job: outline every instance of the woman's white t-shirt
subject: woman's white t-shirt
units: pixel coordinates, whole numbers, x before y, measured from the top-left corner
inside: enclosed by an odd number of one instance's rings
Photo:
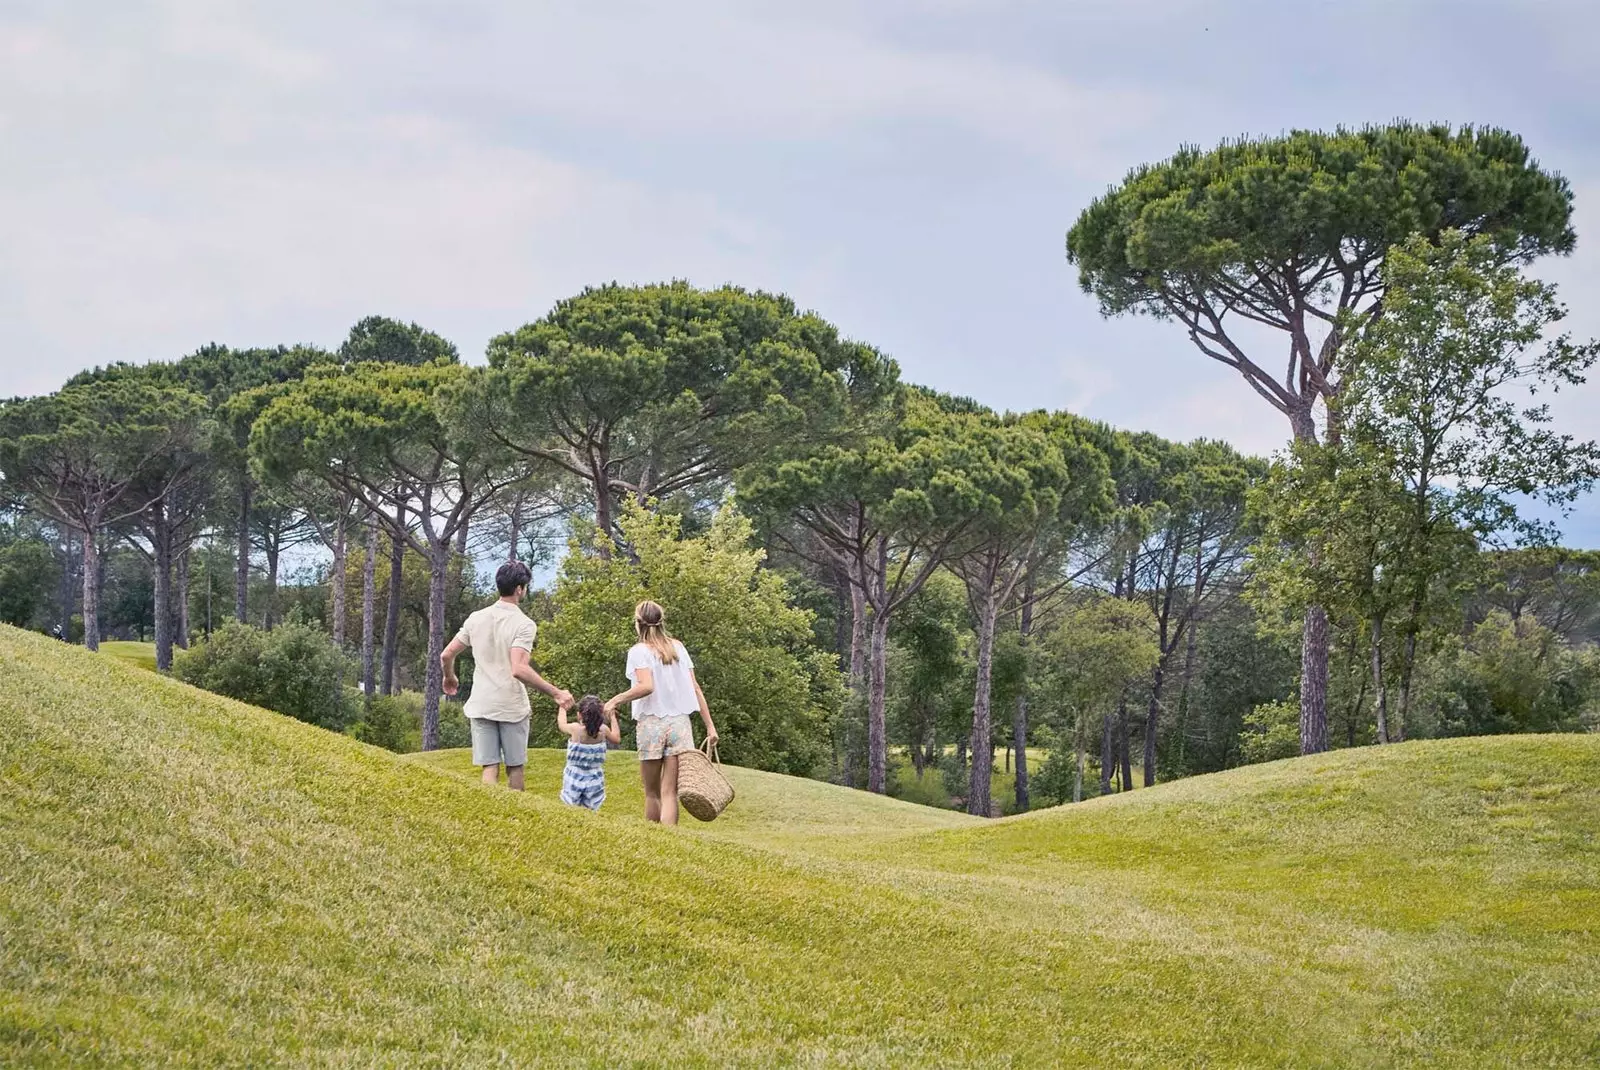
[[[627,659],[627,678],[637,685],[637,670],[642,668],[652,671],[653,692],[631,702],[631,714],[634,721],[646,717],[673,717],[698,712],[699,704],[692,676],[693,662],[682,643],[675,639],[671,641],[677,652],[677,660],[671,664],[663,664],[655,650],[641,641],[629,649]]]

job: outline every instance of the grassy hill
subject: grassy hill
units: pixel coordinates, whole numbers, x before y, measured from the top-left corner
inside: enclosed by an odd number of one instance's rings
[[[403,758],[26,633],[0,628],[0,973],[0,1064],[507,1064],[1206,1065],[1593,1065],[1600,1043],[1600,737],[1543,737],[1420,743],[1275,763],[998,822],[982,822],[801,781],[734,770],[740,797],[723,821],[667,831],[638,819],[632,762],[616,756],[607,813],[566,810],[550,794],[556,758],[541,754],[525,796],[476,784],[459,753]]]

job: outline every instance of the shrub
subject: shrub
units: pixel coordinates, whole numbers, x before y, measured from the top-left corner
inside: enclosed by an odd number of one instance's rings
[[[1299,724],[1300,712],[1298,703],[1293,701],[1279,701],[1255,706],[1243,719],[1243,729],[1239,735],[1240,747],[1245,763],[1250,764],[1298,756],[1300,752]]]
[[[421,727],[423,696],[420,692],[400,691],[390,695],[376,695],[368,703],[358,688],[349,691],[350,699],[361,711],[360,719],[349,727],[350,734],[361,741],[399,753],[413,753],[421,750]],[[459,703],[447,700],[441,705],[439,723],[439,746],[442,750],[470,746],[470,729]]]
[[[401,692],[391,695],[375,695],[368,702],[358,689],[353,700],[362,704],[361,718],[351,726],[350,731],[354,737],[364,742],[398,753],[410,753],[420,750],[420,697],[414,693]]]
[[[752,526],[731,506],[720,511],[704,534],[682,538],[680,519],[629,505],[618,524],[633,553],[604,557],[575,546],[565,561],[556,588],[557,613],[540,634],[540,662],[550,679],[574,692],[615,693],[625,688],[625,652],[634,641],[632,615],[635,604],[647,596],[666,606],[668,626],[688,647],[723,740],[719,751],[729,763],[806,776],[828,757],[829,725],[842,702],[843,690],[834,655],[816,649],[811,614],[792,605],[784,579],[760,566],[765,554],[751,546]],[[535,739],[553,741],[553,724],[547,703],[534,704]]]
[[[349,696],[343,683],[350,663],[329,637],[313,626],[294,619],[269,632],[235,621],[227,622],[208,639],[176,655],[173,672],[180,679],[213,692],[279,712],[339,732],[353,721],[360,708]]]

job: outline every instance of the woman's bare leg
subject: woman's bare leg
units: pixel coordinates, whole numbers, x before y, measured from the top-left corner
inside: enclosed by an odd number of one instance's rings
[[[659,776],[659,796],[657,800],[657,808],[660,822],[665,825],[674,826],[678,823],[679,810],[678,795],[678,774],[679,758],[676,754],[666,757],[661,763],[661,770]]]
[[[641,760],[640,767],[645,799],[645,816],[648,821],[659,822],[662,814],[661,797],[663,760]],[[675,769],[676,761],[674,757],[674,792],[676,784]]]
[[[496,763],[492,765],[486,765],[482,767],[482,781],[486,784],[498,784],[499,780],[500,764]]]

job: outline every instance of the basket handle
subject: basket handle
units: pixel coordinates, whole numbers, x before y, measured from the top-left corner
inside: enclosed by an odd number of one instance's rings
[[[720,754],[719,756],[717,745],[712,743],[708,737],[702,743],[698,749],[702,751],[713,763],[720,765]]]

